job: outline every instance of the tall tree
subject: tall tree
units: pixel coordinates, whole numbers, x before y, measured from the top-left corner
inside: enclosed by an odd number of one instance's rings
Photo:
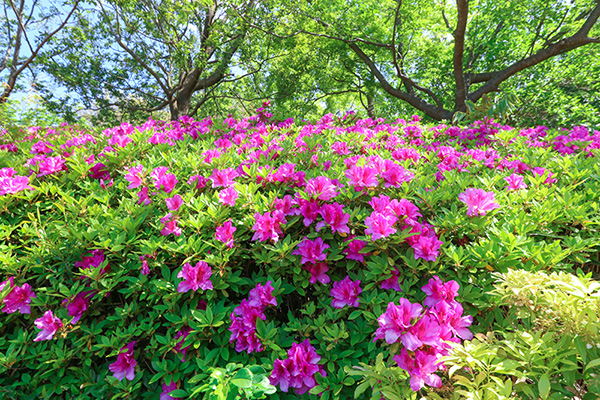
[[[80,0],[75,0],[71,2],[51,1],[41,2],[37,0],[0,0],[2,7],[0,19],[0,104],[5,103],[16,88],[19,80],[27,70],[32,70],[37,60],[52,45],[52,39],[65,30],[79,6]],[[60,46],[54,46],[50,52],[56,54],[60,52]]]
[[[340,59],[346,59],[349,54],[359,60],[372,76],[379,89],[394,98],[402,100],[435,120],[451,119],[456,112],[465,110],[467,101],[476,102],[484,96],[510,86],[511,78],[523,72],[537,67],[546,61],[579,48],[600,43],[598,19],[600,15],[600,0],[508,0],[504,1],[490,0],[351,0],[345,1],[323,0],[271,0],[265,3],[275,17],[270,24],[255,27],[279,38],[309,35],[324,41],[337,41],[347,46],[339,53]]]
[[[106,108],[117,107],[123,110],[149,112],[168,109],[171,119],[177,119],[183,115],[194,115],[211,96],[220,84],[228,80],[231,71],[240,59],[241,48],[248,39],[249,25],[236,15],[242,15],[249,21],[254,21],[255,0],[204,0],[200,2],[189,0],[105,0],[97,2],[89,17],[79,23],[85,46],[74,47],[71,52],[62,54],[48,61],[46,70],[79,96],[88,107]]]

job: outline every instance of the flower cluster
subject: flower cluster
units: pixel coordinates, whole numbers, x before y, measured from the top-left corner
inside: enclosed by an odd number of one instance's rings
[[[17,193],[26,189],[33,190],[33,189],[29,184],[29,179],[27,176],[23,176],[15,175],[16,171],[11,168],[2,168],[0,171],[0,196]]]
[[[16,286],[14,283],[14,278],[10,277],[7,281],[0,283],[0,293],[8,286],[8,292],[2,301],[3,305],[2,311],[8,314],[16,312],[17,310],[22,314],[30,314],[30,305],[32,298],[36,297],[32,290],[31,286],[27,283],[25,283],[21,286]]]
[[[273,289],[271,281],[267,281],[265,285],[259,283],[250,291],[248,299],[244,299],[234,310],[230,315],[231,324],[229,328],[231,333],[230,342],[236,341],[235,350],[241,352],[245,350],[249,353],[256,351],[259,352],[263,350],[263,346],[256,334],[256,322],[258,318],[265,321],[266,317],[264,311],[268,305],[277,306],[276,298],[272,295]]]
[[[126,377],[130,381],[134,379],[135,375],[135,371],[134,369],[137,364],[133,354],[133,347],[135,344],[135,340],[123,347],[117,357],[117,361],[109,365],[109,369],[113,374],[114,377],[121,381]]]
[[[484,216],[487,212],[500,207],[500,205],[495,202],[495,197],[494,192],[487,192],[482,189],[467,188],[464,193],[458,195],[459,200],[468,206],[467,213],[468,216]]]
[[[212,271],[209,265],[203,261],[199,261],[194,267],[187,263],[186,262],[177,276],[179,278],[183,278],[183,281],[179,283],[177,291],[180,293],[184,293],[190,290],[195,292],[199,289],[206,290],[213,290],[213,285],[210,279]]]
[[[463,316],[463,309],[460,303],[454,301],[460,286],[454,281],[444,282],[435,276],[421,289],[428,295],[424,302],[425,308],[419,304],[412,303],[405,298],[401,298],[399,304],[389,303],[386,312],[378,318],[379,327],[375,333],[375,340],[384,339],[389,345],[400,341],[403,346],[400,354],[393,357],[400,367],[409,373],[411,387],[415,392],[422,388],[425,384],[436,387],[441,387],[441,379],[434,373],[443,365],[436,360],[441,356],[448,354],[449,342],[458,342],[462,339],[470,340],[473,336],[468,329],[472,322],[472,316]]]
[[[273,366],[273,371],[269,378],[271,384],[275,386],[279,384],[281,391],[288,392],[289,388],[294,388],[297,395],[301,395],[305,393],[316,385],[315,375],[318,373],[325,377],[326,373],[323,367],[317,363],[321,358],[316,352],[313,346],[310,345],[310,341],[307,339],[300,343],[293,343],[291,348],[288,352],[288,358],[284,360],[276,359]]]

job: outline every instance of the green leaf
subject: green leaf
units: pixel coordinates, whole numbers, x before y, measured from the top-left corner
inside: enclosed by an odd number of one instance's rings
[[[543,399],[547,398],[550,392],[551,385],[550,384],[549,377],[547,373],[544,373],[540,378],[539,382],[538,383],[538,387],[540,394]]]
[[[253,375],[251,371],[247,368],[243,368],[237,372],[235,376],[231,379],[231,383],[238,387],[243,388],[248,388],[252,386]]]

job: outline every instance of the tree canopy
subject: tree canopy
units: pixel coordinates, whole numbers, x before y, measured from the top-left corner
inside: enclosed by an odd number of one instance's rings
[[[600,123],[600,97],[598,91],[600,32],[600,0],[455,0],[308,0],[205,0],[201,1],[143,0],[111,0],[72,5],[71,13],[56,21],[77,20],[70,36],[49,43],[53,46],[35,65],[72,93],[73,100],[88,109],[144,118],[150,113],[165,110],[173,120],[181,116],[251,109],[266,98],[273,101],[275,113],[302,116],[360,107],[372,118],[414,111],[435,120],[455,120],[478,103],[511,102],[514,110],[521,117],[544,124],[568,123],[572,115],[591,123]],[[9,43],[17,42],[14,28],[10,35]],[[70,104],[58,98],[60,105]]]

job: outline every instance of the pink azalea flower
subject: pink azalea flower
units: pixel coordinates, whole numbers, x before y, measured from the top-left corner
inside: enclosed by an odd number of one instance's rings
[[[405,298],[400,298],[399,305],[395,305],[393,302],[389,302],[386,312],[378,317],[379,328],[375,331],[375,337],[374,342],[378,339],[384,339],[389,344],[396,343],[401,336],[412,326],[414,320],[421,316],[421,314],[423,307],[417,303],[413,304]]]
[[[315,374],[320,373],[324,378],[326,375],[325,369],[317,363],[321,358],[310,344],[309,340],[307,339],[299,344],[294,342],[291,348],[288,352],[288,358],[284,360],[277,359],[275,360],[272,373],[269,378],[271,385],[279,385],[281,391],[288,392],[289,388],[294,388],[297,395],[302,395],[316,385]]]
[[[134,369],[137,364],[136,360],[133,357],[133,347],[136,341],[134,341],[123,347],[117,357],[117,361],[109,365],[109,369],[113,374],[114,377],[121,381],[126,377],[130,381],[134,379],[135,373]],[[127,350],[124,353],[123,350]]]
[[[440,325],[428,314],[426,314],[422,317],[401,336],[401,341],[405,348],[410,351],[414,351],[423,346],[424,345],[434,346],[435,347],[440,345]]]
[[[188,181],[188,184],[193,186],[197,189],[201,189],[205,187],[209,180],[206,178],[200,175],[192,175]]]
[[[29,178],[25,176],[15,176],[11,177],[0,177],[0,196],[10,194],[14,194],[27,189],[29,190],[33,190],[33,187],[29,186]]]
[[[226,247],[233,248],[234,244],[233,233],[238,229],[232,225],[231,219],[227,221],[222,225],[217,227],[216,230],[215,239],[225,243]]]
[[[509,176],[504,178],[504,179],[508,184],[505,188],[506,190],[511,191],[515,190],[524,189],[528,187],[524,182],[523,177],[517,174],[514,173]]]
[[[333,297],[332,304],[333,308],[343,309],[346,305],[358,308],[359,304],[358,295],[363,291],[359,286],[361,282],[360,280],[355,281],[351,281],[349,275],[341,281],[333,282],[333,287],[330,292],[331,297]]]
[[[64,299],[61,304],[66,304],[65,306],[67,309],[69,315],[74,317],[71,322],[71,324],[76,324],[87,309],[89,305],[89,297],[95,292],[91,291],[87,291],[76,294],[72,299]]]
[[[258,318],[265,321],[266,317],[260,308],[251,307],[245,298],[237,308],[229,315],[232,322],[229,329],[231,331],[230,342],[236,342],[235,351],[240,352],[246,350],[248,354],[255,351],[261,352],[264,348],[262,344],[256,335],[256,322]]]
[[[166,214],[160,221],[165,225],[161,231],[161,235],[166,236],[170,234],[174,234],[176,236],[180,236],[182,232],[180,227],[176,226],[178,222],[176,217],[171,213]]]
[[[227,168],[223,170],[214,169],[212,174],[209,178],[212,182],[212,188],[222,187],[226,187],[230,186],[234,184],[234,179],[239,176],[235,170],[231,168]]]
[[[248,305],[255,308],[262,310],[269,305],[277,306],[276,298],[272,295],[273,289],[271,281],[267,281],[265,285],[258,283],[250,292],[248,298]]]
[[[467,188],[465,192],[459,194],[459,200],[468,205],[467,214],[470,217],[478,215],[484,216],[487,212],[500,207],[500,205],[495,202],[494,192],[485,192],[483,189]]]
[[[390,202],[389,206],[394,215],[398,218],[404,218],[406,223],[411,224],[417,223],[418,217],[422,216],[418,207],[408,200],[404,199],[397,200],[395,199]]]
[[[174,174],[167,174],[168,167],[161,166],[154,169],[152,173],[151,172],[151,177],[156,188],[160,190],[161,188],[166,193],[170,193],[178,182]]]
[[[557,182],[557,179],[553,178],[554,174],[550,171],[548,171],[548,176],[544,182],[546,184],[550,186],[554,183]],[[534,167],[532,173],[537,176],[542,176],[545,174],[546,170],[545,168],[539,167]]]
[[[188,263],[184,264],[182,269],[176,277],[185,279],[178,284],[178,293],[184,293],[190,290],[197,291],[199,287],[203,290],[213,289],[213,285],[210,279],[212,271],[209,265],[203,261],[199,261],[194,268]]]
[[[52,339],[57,330],[63,327],[63,323],[58,317],[54,317],[52,311],[48,309],[43,316],[35,320],[35,324],[38,329],[41,329],[34,341],[48,340]]]
[[[344,213],[343,210],[343,206],[337,203],[332,204],[325,204],[318,213],[323,217],[324,221],[317,223],[316,228],[317,231],[321,230],[324,226],[329,225],[331,228],[333,233],[337,232],[349,234],[349,229],[347,223],[349,222],[350,214]]]
[[[182,338],[177,343],[173,349],[173,352],[177,354],[178,353],[182,353],[183,355],[182,362],[185,362],[185,357],[187,350],[192,346],[188,346],[184,348],[182,348],[183,344],[191,331],[192,331],[192,327],[184,327],[176,334],[175,339],[177,339]]]
[[[165,201],[168,209],[175,212],[179,210],[179,209],[183,203],[183,198],[179,195],[175,195],[174,197],[170,198],[166,198]]]
[[[152,203],[148,193],[148,189],[147,187],[143,187],[137,195],[139,198],[138,202],[136,203],[139,204],[148,205]]]
[[[346,258],[360,262],[364,262],[364,257],[370,255],[370,253],[364,254],[359,252],[366,246],[367,242],[358,239],[354,239],[350,241],[348,248],[345,249],[344,252],[346,254]]]
[[[85,269],[96,268],[100,267],[105,260],[105,256],[103,250],[96,249],[87,252],[88,256],[82,256],[81,261],[75,262],[75,267],[81,269]],[[108,264],[100,270],[100,275],[103,275],[110,271],[110,267]]]
[[[142,275],[147,275],[150,273],[150,269],[147,261],[146,258],[150,256],[147,255],[143,255],[138,258],[142,261],[142,269],[141,271]]]
[[[421,235],[418,239],[416,243],[412,245],[414,252],[415,259],[421,258],[425,260],[431,261],[435,261],[439,255],[439,248],[444,243],[433,236],[429,237]]]
[[[365,223],[367,227],[365,231],[365,235],[372,235],[372,240],[374,241],[383,237],[386,237],[396,232],[397,231],[393,226],[397,220],[396,217],[382,214],[377,212],[373,212],[370,216],[366,218]]]
[[[349,179],[349,184],[353,186],[358,190],[359,190],[365,187],[376,187],[379,183],[376,170],[368,167],[361,167],[354,165],[345,171],[345,176]]]
[[[421,350],[417,350],[414,354],[414,358],[411,357],[405,348],[402,347],[401,354],[393,357],[399,367],[407,371],[410,376],[410,385],[412,390],[416,392],[426,385],[433,387],[442,387],[442,382],[440,377],[434,374],[438,370],[439,366],[436,355],[433,355]]]
[[[308,283],[314,284],[318,281],[322,283],[322,284],[326,284],[330,282],[330,277],[326,274],[329,269],[326,263],[320,262],[321,263],[311,264],[310,263],[308,267],[304,267],[310,272],[311,276]]]
[[[21,314],[30,314],[30,304],[32,298],[36,297],[32,291],[30,285],[26,283],[20,287],[14,285],[12,276],[7,280],[0,284],[0,291],[7,285],[11,288],[10,292],[6,296],[3,301],[4,305],[2,311],[8,314],[12,313],[18,310]]]
[[[378,197],[372,197],[368,204],[372,207],[375,212],[386,215],[392,215],[390,207],[390,198],[385,195],[381,195]]]
[[[293,251],[292,254],[302,256],[301,264],[310,263],[316,264],[319,261],[324,261],[327,255],[324,251],[330,247],[329,245],[325,244],[320,237],[312,240],[305,238],[302,242],[298,244],[298,248]]]
[[[392,271],[392,275],[390,278],[386,279],[381,282],[380,287],[382,289],[387,290],[391,289],[400,292],[402,292],[400,285],[399,279],[400,275],[400,271],[396,268]]]
[[[314,199],[318,200],[329,201],[338,195],[337,188],[332,182],[329,178],[323,176],[319,176],[309,180],[306,184],[305,191]]]
[[[282,214],[278,214],[275,210],[272,217],[271,212],[268,212],[263,215],[255,212],[255,223],[252,228],[255,233],[252,238],[253,242],[255,240],[265,241],[272,240],[276,243],[284,232],[281,229],[281,223],[285,221]]]
[[[299,212],[304,218],[303,222],[305,226],[309,226],[316,219],[319,214],[320,206],[317,200],[308,201],[303,199],[298,199],[297,201],[300,206],[299,208]]]
[[[37,176],[41,176],[50,175],[67,169],[65,164],[66,160],[59,156],[55,157],[48,157],[42,160],[39,164],[39,172]]]
[[[159,400],[172,400],[176,399],[168,394],[177,389],[177,385],[175,381],[170,381],[172,382],[168,385],[165,383],[162,384],[162,390],[163,390],[160,396]]]
[[[385,188],[392,187],[400,187],[404,183],[410,182],[414,178],[414,174],[410,171],[406,171],[403,167],[389,160],[385,160],[385,171],[380,175],[385,179]]]
[[[219,192],[219,201],[224,204],[233,207],[235,206],[236,200],[239,196],[238,193],[233,186],[229,186]]]
[[[455,302],[454,300],[458,293],[459,285],[456,281],[452,280],[445,283],[436,275],[429,280],[428,284],[422,287],[422,291],[426,293],[427,297],[423,304],[429,307],[433,307],[440,302],[444,302],[451,306]]]

